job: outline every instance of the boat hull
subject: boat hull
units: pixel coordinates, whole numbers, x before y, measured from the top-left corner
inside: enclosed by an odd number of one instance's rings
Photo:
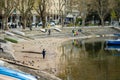
[[[108,50],[120,50],[120,45],[107,45],[106,48]]]
[[[120,45],[120,40],[109,40],[105,43],[108,45]]]

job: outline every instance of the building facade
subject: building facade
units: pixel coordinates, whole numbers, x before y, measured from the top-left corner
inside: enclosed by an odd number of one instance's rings
[[[45,0],[46,2],[46,21],[49,21],[56,20],[60,22],[62,22],[63,18],[65,18],[66,17],[68,13],[66,13],[66,7],[67,9],[66,4],[67,6],[66,2],[67,4],[67,0]],[[13,12],[8,19],[8,22],[12,23],[16,23],[18,27],[20,21],[22,21],[21,14],[21,12],[17,9],[15,7]],[[41,21],[40,14],[39,16],[36,10],[34,10],[34,8],[32,10],[32,16],[30,16],[31,22],[34,23],[38,23]],[[35,0],[34,7],[37,7],[39,6],[37,5],[39,1],[40,0]],[[24,5],[25,8],[28,8],[26,7],[28,6]],[[19,6],[22,6],[21,2]],[[30,0],[26,0],[28,1]]]

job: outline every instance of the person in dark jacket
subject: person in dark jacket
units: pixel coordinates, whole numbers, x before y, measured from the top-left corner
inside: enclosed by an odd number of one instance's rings
[[[3,53],[3,48],[1,47],[1,43],[0,45],[0,49]]]
[[[49,29],[48,31],[48,35],[50,35],[51,34],[51,30]]]
[[[72,31],[73,36],[76,36],[74,34],[75,32],[74,28]]]
[[[46,52],[44,48],[42,52],[43,58],[44,60],[45,58]]]

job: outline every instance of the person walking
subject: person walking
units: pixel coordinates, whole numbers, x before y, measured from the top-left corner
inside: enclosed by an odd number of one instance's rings
[[[48,35],[52,34],[51,33],[50,27],[51,27],[49,23],[48,24]]]
[[[1,43],[0,45],[0,49],[3,53],[3,48],[1,47]]]
[[[75,30],[73,28],[72,33],[74,37],[75,35]]]
[[[50,35],[51,34],[51,30],[49,29],[48,31],[48,35]]]
[[[46,52],[44,48],[42,52],[43,58],[44,60],[45,58]]]

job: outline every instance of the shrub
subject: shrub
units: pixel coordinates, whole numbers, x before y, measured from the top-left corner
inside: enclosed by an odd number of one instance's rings
[[[10,38],[5,38],[3,39],[14,43],[18,43],[18,41],[14,39]]]

